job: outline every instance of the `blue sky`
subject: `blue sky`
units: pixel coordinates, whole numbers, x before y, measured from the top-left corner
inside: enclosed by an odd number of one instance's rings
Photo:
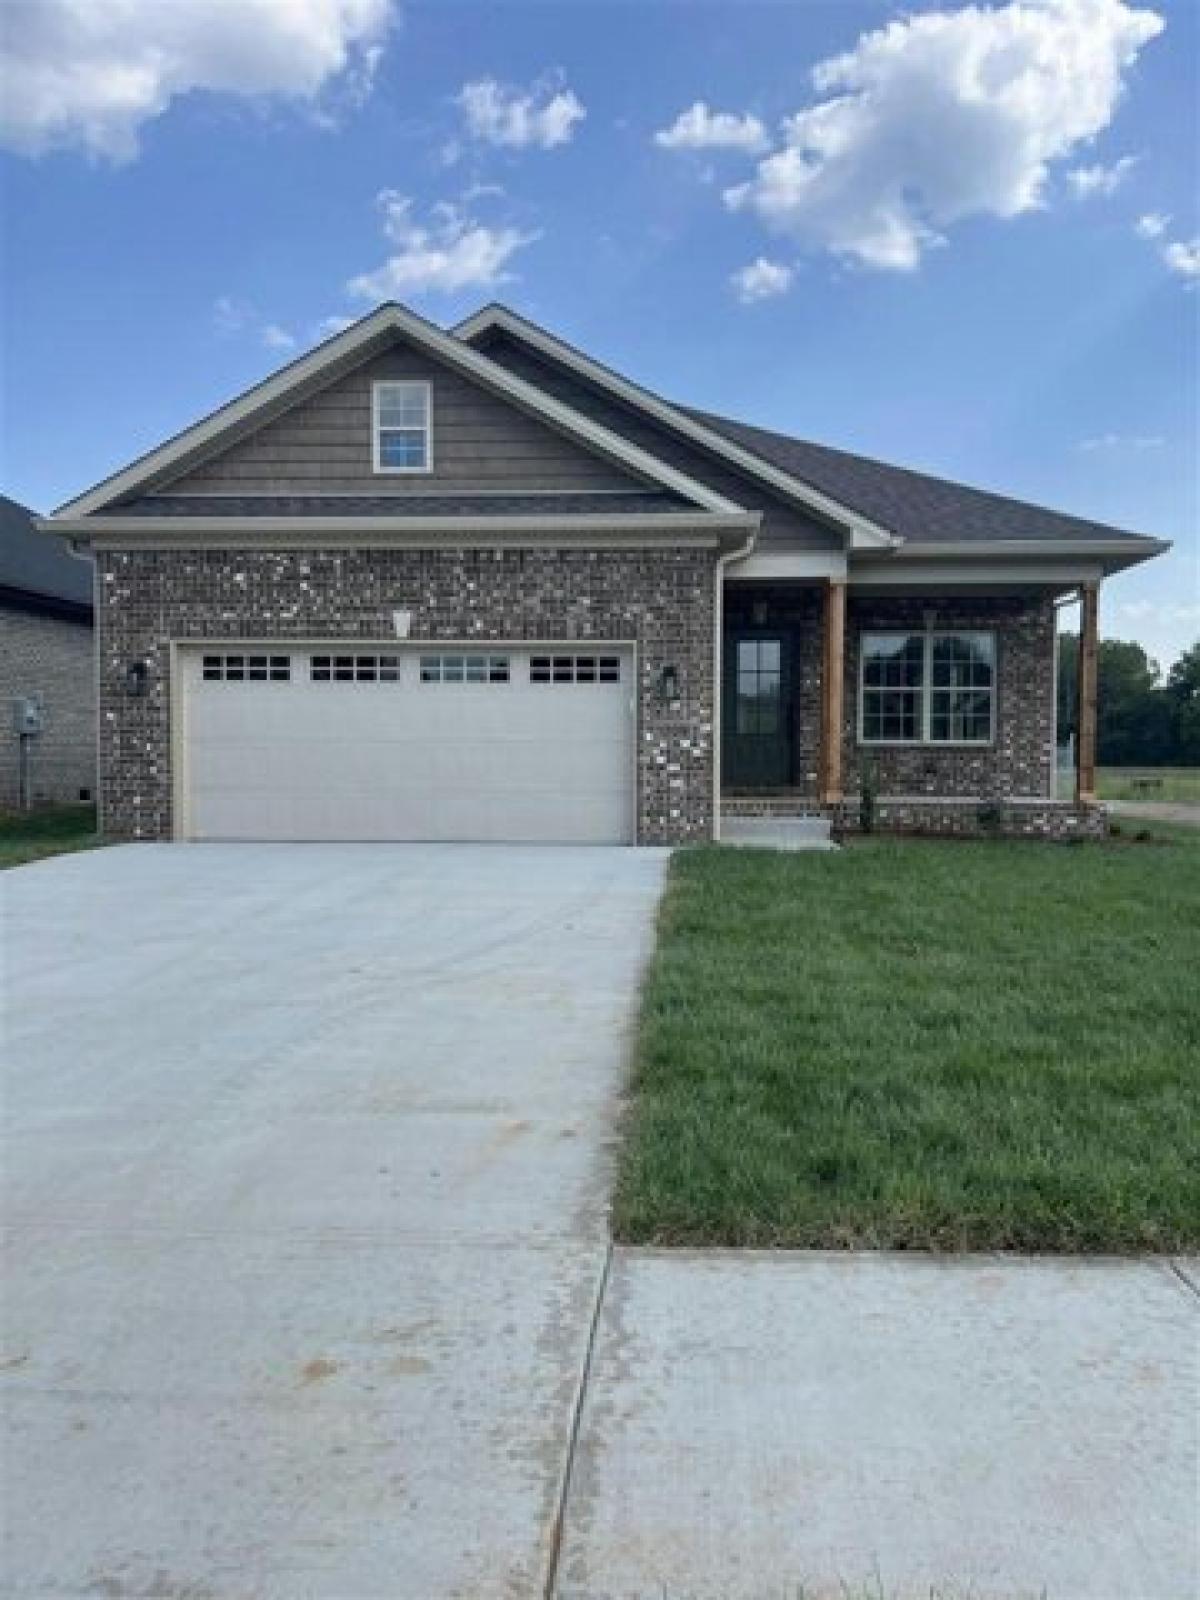
[[[1190,0],[1012,0],[996,6],[809,0],[794,3],[416,4],[362,0],[89,0],[87,31],[73,17],[74,0],[6,0],[3,10],[4,491],[41,509],[53,506],[249,384],[384,293],[446,323],[498,297],[670,397],[1175,540],[1172,555],[1110,584],[1102,612],[1106,633],[1140,639],[1165,663],[1200,633],[1198,441],[1200,8]]]

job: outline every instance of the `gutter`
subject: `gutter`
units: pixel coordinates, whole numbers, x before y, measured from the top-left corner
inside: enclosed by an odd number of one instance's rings
[[[918,543],[906,542],[892,551],[888,559],[902,561],[908,559],[935,560],[940,556],[986,560],[998,554],[1031,556],[1048,555],[1122,555],[1138,553],[1147,557],[1164,553],[1172,547],[1172,541],[1132,534],[1125,537],[1108,539],[1011,539]]]
[[[742,544],[723,551],[718,557],[715,570],[713,666],[712,766],[713,772],[713,841],[719,843],[721,836],[721,814],[723,667],[723,605],[726,570],[729,565],[750,555],[756,546],[762,513],[755,514],[754,527]]]
[[[37,532],[93,544],[137,545],[149,542],[184,547],[194,543],[253,546],[260,534],[284,534],[303,540],[332,533],[351,543],[370,543],[382,535],[471,535],[484,545],[494,536],[533,535],[565,541],[563,535],[580,534],[686,536],[709,543],[718,536],[758,528],[760,513],[683,511],[662,513],[555,515],[546,513],[496,516],[257,516],[126,517],[101,515],[35,519]]]

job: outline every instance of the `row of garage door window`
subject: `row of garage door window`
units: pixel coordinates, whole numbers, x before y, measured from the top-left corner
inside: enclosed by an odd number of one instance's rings
[[[510,656],[482,654],[426,654],[420,657],[420,680],[425,683],[508,683],[510,679]],[[619,656],[571,655],[534,655],[529,658],[530,683],[617,683],[621,678]],[[309,658],[309,677],[312,682],[397,682],[400,678],[400,656],[388,654],[357,654],[353,655],[314,655]],[[202,679],[212,682],[290,682],[292,675],[292,659],[289,655],[205,654],[202,660]]]

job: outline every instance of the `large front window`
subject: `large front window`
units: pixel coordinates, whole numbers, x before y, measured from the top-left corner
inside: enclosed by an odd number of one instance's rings
[[[988,744],[994,738],[996,635],[985,631],[866,632],[861,639],[859,702],[860,710],[860,739],[863,744],[928,743]]]

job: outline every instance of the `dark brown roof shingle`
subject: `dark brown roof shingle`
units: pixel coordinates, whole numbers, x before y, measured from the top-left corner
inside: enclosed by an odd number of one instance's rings
[[[688,407],[678,407],[691,418],[913,544],[944,544],[964,542],[1124,539],[1143,539],[1144,535],[807,441]]]

